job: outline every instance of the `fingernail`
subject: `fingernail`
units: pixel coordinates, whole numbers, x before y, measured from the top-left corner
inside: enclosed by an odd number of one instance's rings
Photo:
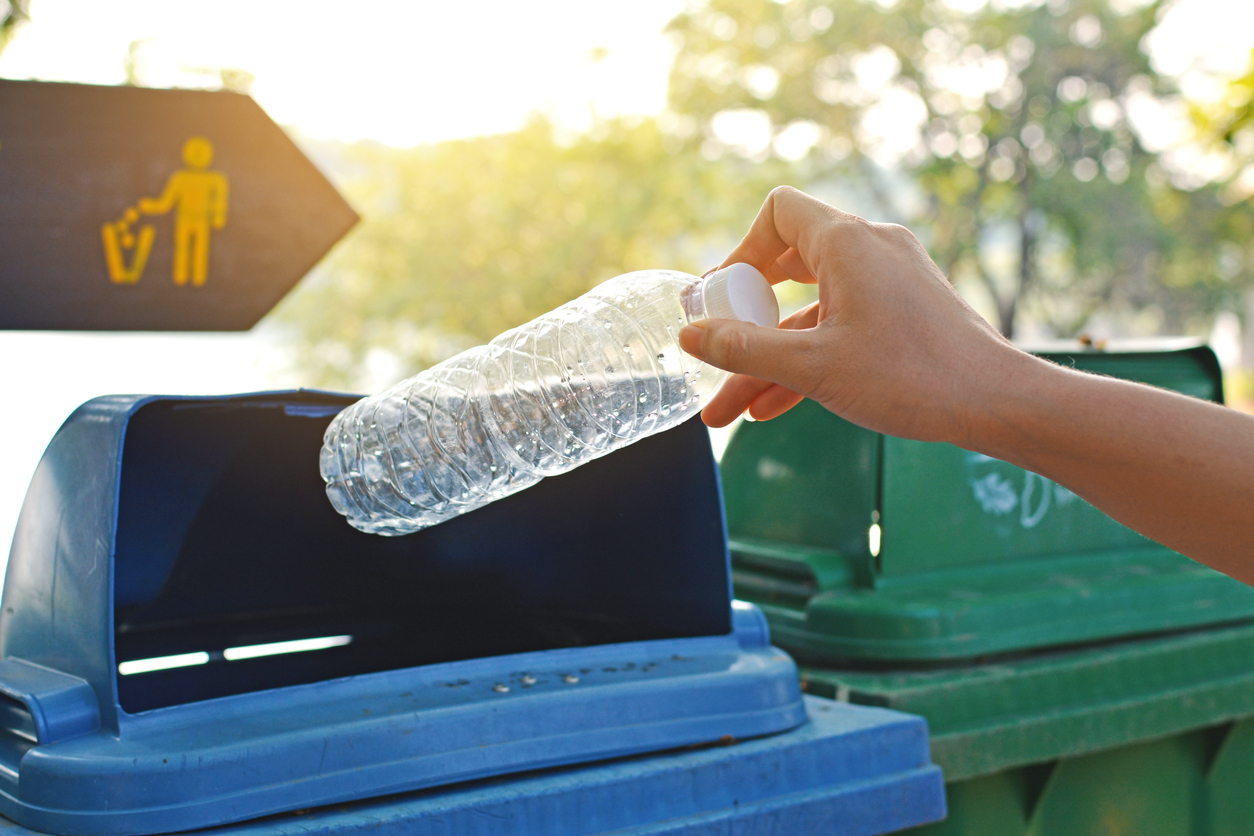
[[[747,422],[756,422],[756,420],[751,414],[749,409],[746,409],[742,414],[742,419]]]
[[[698,359],[705,359],[701,350],[705,328],[699,324],[689,324],[682,328],[678,334],[680,346],[684,351]]]

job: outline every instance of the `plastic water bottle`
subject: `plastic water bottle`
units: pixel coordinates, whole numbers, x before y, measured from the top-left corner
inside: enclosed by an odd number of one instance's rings
[[[675,271],[651,270],[626,274],[605,282],[574,301],[343,410],[325,432],[320,467],[331,503],[356,529],[394,536],[414,532],[474,509],[680,423],[695,414],[728,374],[681,351],[677,332],[687,323],[707,318],[733,318],[775,328],[779,308],[768,281],[754,267],[738,263],[702,279]]]

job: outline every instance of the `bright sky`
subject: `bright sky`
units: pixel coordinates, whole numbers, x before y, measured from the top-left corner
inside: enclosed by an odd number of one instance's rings
[[[0,77],[116,84],[124,80],[123,59],[135,41],[143,82],[155,86],[204,86],[198,67],[237,67],[255,75],[254,96],[275,120],[311,137],[350,140],[369,138],[400,146],[514,129],[533,111],[543,110],[571,129],[586,124],[590,114],[655,113],[663,107],[672,47],[661,30],[684,6],[684,0],[486,0],[475,2],[415,0],[300,0],[216,0],[212,4],[143,0],[32,0],[32,18],[0,57]],[[298,376],[284,372],[272,337],[263,332],[240,335],[67,334],[0,332],[0,390],[6,393],[0,420],[8,477],[0,482],[0,561],[5,554],[30,473],[59,423],[82,401],[105,393],[227,393],[301,384]],[[1183,0],[1152,42],[1163,68],[1180,71],[1199,55],[1225,68],[1240,65],[1254,45],[1254,0]]]
[[[514,129],[535,109],[545,109],[573,127],[586,120],[590,103],[603,113],[655,113],[664,105],[666,80],[673,49],[661,30],[684,6],[683,0],[631,0],[625,3],[584,0],[480,0],[473,2],[366,0],[345,5],[341,0],[216,0],[211,4],[142,0],[102,3],[91,0],[32,0],[31,20],[0,58],[0,76],[113,84],[124,82],[123,58],[132,42],[143,41],[137,53],[144,82],[151,86],[204,86],[198,67],[237,67],[255,75],[254,97],[275,120],[314,137],[353,140],[367,137],[400,146]],[[597,62],[592,51],[605,51]]]

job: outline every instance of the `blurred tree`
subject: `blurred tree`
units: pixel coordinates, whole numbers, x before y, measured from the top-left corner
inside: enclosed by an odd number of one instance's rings
[[[149,86],[145,79],[143,53],[148,45],[152,42],[153,38],[140,38],[129,41],[126,54],[123,58],[123,71],[125,79],[126,86],[142,87]]]
[[[179,65],[178,70],[187,76],[199,77],[206,88],[219,89],[250,95],[256,77],[245,69],[229,66],[193,66]],[[128,45],[127,51],[122,60],[123,70],[126,85],[140,87],[153,86],[149,80],[151,70],[149,53],[156,40],[152,36],[133,40]],[[201,84],[193,82],[193,86],[200,87]]]
[[[1001,330],[1012,335],[1023,308],[1060,336],[1071,336],[1100,310],[1158,309],[1162,314],[1154,329],[1195,331],[1235,285],[1252,281],[1251,264],[1221,266],[1222,241],[1249,240],[1249,213],[1224,206],[1212,184],[1185,182],[1159,165],[1155,140],[1142,132],[1175,103],[1172,85],[1154,74],[1141,45],[1164,0],[790,0],[709,0],[671,23],[681,48],[671,76],[671,107],[702,126],[707,154],[734,147],[736,130],[769,131],[757,155],[807,156],[809,176],[820,188],[824,179],[851,178],[879,200],[879,217],[915,226],[942,268],[970,292],[972,281],[990,296]],[[908,173],[918,189],[891,179],[890,170]]]
[[[653,120],[605,122],[568,143],[559,142],[550,124],[538,119],[516,133],[449,142],[403,150],[362,143],[343,150],[345,191],[364,219],[318,274],[311,277],[281,305],[274,318],[294,330],[304,375],[321,384],[354,388],[386,382],[372,379],[371,366],[383,357],[385,369],[374,377],[398,379],[559,306],[615,274],[657,266],[698,272],[717,263],[751,220],[773,175],[736,161],[713,162],[672,153],[674,142]]]
[[[244,69],[237,67],[217,67],[210,70],[218,79],[221,89],[243,94],[250,95],[256,78],[254,74]]]
[[[1248,67],[1243,75],[1221,81],[1222,94],[1208,101],[1192,102],[1190,108],[1197,134],[1197,140],[1203,150],[1220,155],[1219,178],[1230,184],[1225,196],[1231,203],[1254,196],[1254,52],[1252,50]]]
[[[11,40],[18,27],[24,22],[29,20],[29,0],[0,0],[0,52],[2,52]]]
[[[1230,204],[1244,203],[1247,208],[1254,202],[1254,50],[1245,72],[1232,79],[1221,80],[1220,95],[1201,101],[1193,101],[1190,108],[1196,133],[1193,145],[1185,150],[1189,155],[1210,160],[1212,174],[1223,186],[1220,197]],[[1244,372],[1229,375],[1229,397],[1248,411],[1254,411],[1254,286],[1247,287],[1243,306],[1235,307],[1234,311],[1245,314],[1239,361]],[[1235,271],[1241,264],[1254,264],[1254,235],[1247,235],[1244,248],[1231,243],[1223,249],[1222,257],[1229,269]]]

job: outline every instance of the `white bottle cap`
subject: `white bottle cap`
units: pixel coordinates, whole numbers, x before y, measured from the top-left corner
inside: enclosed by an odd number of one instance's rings
[[[779,311],[778,302],[769,282],[755,267],[744,263],[736,263],[720,270],[707,277],[702,284],[702,294],[706,317],[712,318],[734,319],[772,328],[777,327],[779,322]]]

